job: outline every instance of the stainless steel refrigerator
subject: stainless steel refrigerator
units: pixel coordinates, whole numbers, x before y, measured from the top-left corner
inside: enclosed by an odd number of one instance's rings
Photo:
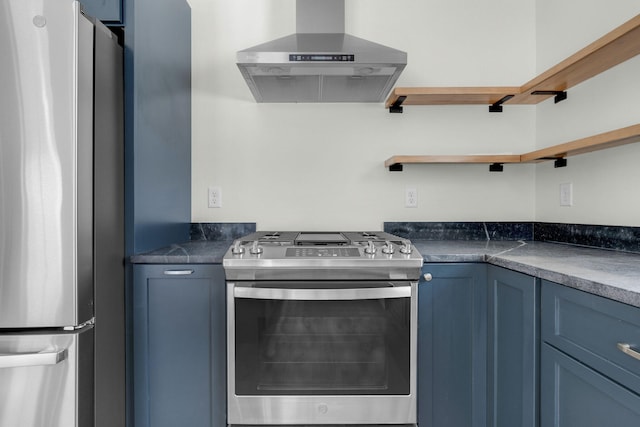
[[[124,280],[122,102],[122,51],[117,39],[110,30],[82,13],[80,4],[73,0],[0,0],[0,427],[61,427],[105,425],[123,426],[124,414]]]

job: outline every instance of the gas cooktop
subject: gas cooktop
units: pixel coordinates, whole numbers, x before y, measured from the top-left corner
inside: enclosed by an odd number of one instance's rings
[[[256,232],[236,240],[224,256],[223,265],[228,279],[244,279],[248,280],[269,279],[285,279],[289,280],[308,279],[318,280],[339,279],[349,280],[388,279],[401,280],[418,278],[424,259],[409,240],[384,232],[306,232]]]
[[[246,242],[252,242],[257,241],[261,244],[292,245],[300,246],[305,245],[309,246],[326,245],[333,245],[340,246],[366,243],[370,241],[377,242],[393,241],[399,244],[405,239],[384,232],[256,232],[239,239]]]

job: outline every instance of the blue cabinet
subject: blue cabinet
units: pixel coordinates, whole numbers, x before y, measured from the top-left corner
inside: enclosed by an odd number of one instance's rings
[[[132,316],[133,415],[134,427],[172,427],[179,426],[202,427],[226,427],[225,286],[222,265],[135,265],[133,269]]]
[[[126,29],[124,33],[125,51],[125,142],[127,253],[132,255],[152,250],[178,242],[188,241],[191,218],[191,9],[187,0],[127,0],[125,4]]]
[[[541,356],[541,425],[547,427],[587,427],[640,425],[640,361],[635,357],[640,357],[640,309],[543,280],[542,287],[542,318],[541,329],[543,342]]]
[[[541,425],[545,427],[624,427],[640,425],[640,396],[625,388],[562,352],[545,343],[542,349],[541,404]]]
[[[418,350],[418,423],[420,427],[472,426],[477,427],[538,427],[539,321],[540,289],[538,280],[525,274],[486,264],[465,263],[461,264],[425,264],[418,292],[419,303]]]
[[[122,0],[80,0],[85,12],[89,15],[107,24],[122,24]]]
[[[490,265],[487,273],[489,294],[488,305],[488,411],[487,426],[492,427],[536,427],[538,423],[539,324],[539,284],[536,278],[514,271]]]
[[[486,423],[486,356],[487,334],[486,323],[487,305],[486,264],[460,264],[424,264],[423,273],[430,276],[430,280],[421,279],[418,291],[419,304],[418,317],[418,423],[420,427],[483,427]]]

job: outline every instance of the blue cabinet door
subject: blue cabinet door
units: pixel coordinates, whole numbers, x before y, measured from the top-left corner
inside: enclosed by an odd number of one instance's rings
[[[538,388],[539,356],[539,312],[540,290],[539,281],[531,276],[495,266],[488,266],[488,287],[489,291],[488,312],[488,420],[487,425],[491,427],[534,427],[538,425]]]
[[[561,352],[548,344],[544,342],[541,354],[541,425],[545,427],[624,427],[640,425],[640,396],[586,366],[575,359]]]
[[[226,427],[225,288],[224,273],[221,265],[135,265],[134,273],[132,317],[133,329],[133,367],[134,427],[172,427],[179,426],[202,427]]]
[[[549,344],[636,393],[640,395],[640,361],[623,351],[620,345],[627,344],[636,350],[640,345],[640,308],[625,304],[545,280],[542,284],[542,316],[541,329],[542,339]]]
[[[122,24],[122,0],[80,0],[85,12],[89,15],[107,24]]]
[[[640,361],[622,351],[620,343],[636,346],[640,343],[640,309],[585,292],[544,280],[542,284],[541,313],[541,333],[542,337],[540,399],[541,425],[545,427],[594,427],[599,426],[616,427],[640,425]]]
[[[418,422],[420,427],[482,427],[486,425],[486,355],[487,333],[486,325],[487,303],[486,264],[460,264],[424,264],[423,273],[430,276],[430,280],[421,279],[418,292],[419,303],[418,318]]]

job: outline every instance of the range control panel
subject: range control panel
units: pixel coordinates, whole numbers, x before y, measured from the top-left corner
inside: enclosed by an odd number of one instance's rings
[[[287,248],[285,255],[287,257],[360,257],[360,252],[358,248],[348,247],[295,247],[293,248]]]

